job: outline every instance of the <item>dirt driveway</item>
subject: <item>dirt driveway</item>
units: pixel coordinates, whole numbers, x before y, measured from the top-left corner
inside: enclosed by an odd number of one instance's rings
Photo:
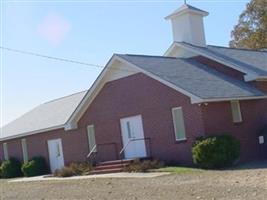
[[[109,179],[93,179],[52,181],[9,183],[5,180],[0,180],[1,188],[1,200],[8,199],[24,200],[39,199],[74,199],[109,200],[113,199],[134,200],[138,199],[143,200],[149,199],[154,200],[173,200],[177,199],[182,200],[198,199],[213,200],[267,200],[267,161],[265,166],[253,166],[260,168],[248,169],[195,172],[175,174],[155,178]]]

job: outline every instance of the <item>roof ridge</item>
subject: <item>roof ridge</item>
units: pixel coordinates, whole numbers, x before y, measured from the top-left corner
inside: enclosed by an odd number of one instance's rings
[[[89,90],[84,90],[82,91],[73,93],[65,96],[61,97],[51,100],[48,101],[41,104],[38,105],[40,105],[49,103],[60,100],[61,99],[67,98],[78,94],[81,93],[86,92]]]
[[[214,45],[206,45],[212,47],[223,48],[237,50],[249,51],[262,53],[263,52],[267,52],[265,51],[260,50],[262,49],[255,50],[257,49],[252,49],[238,48],[229,47]]]
[[[167,58],[176,59],[176,57],[164,56],[151,55],[137,54],[117,54],[117,55],[132,56],[147,57],[162,58]]]

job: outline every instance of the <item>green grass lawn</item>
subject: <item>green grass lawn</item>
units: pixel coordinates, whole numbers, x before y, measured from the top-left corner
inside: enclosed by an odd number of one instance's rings
[[[199,172],[203,172],[204,170],[196,168],[185,167],[173,166],[169,166],[165,167],[158,169],[152,171],[160,172],[164,172],[179,173],[190,173]]]

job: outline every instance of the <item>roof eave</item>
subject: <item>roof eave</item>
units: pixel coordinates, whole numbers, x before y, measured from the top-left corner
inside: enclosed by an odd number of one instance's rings
[[[242,97],[237,97],[221,98],[216,98],[204,99],[203,98],[201,102],[195,102],[198,103],[202,103],[217,102],[231,101],[235,101],[240,100],[238,101],[245,100],[255,100],[266,99],[267,97],[267,95],[263,95],[265,96],[258,96]]]
[[[4,141],[13,139],[18,138],[19,138],[32,135],[41,133],[46,132],[52,131],[65,128],[65,124],[57,126],[47,128],[34,131],[22,133],[15,135],[4,137],[0,138],[0,141]]]

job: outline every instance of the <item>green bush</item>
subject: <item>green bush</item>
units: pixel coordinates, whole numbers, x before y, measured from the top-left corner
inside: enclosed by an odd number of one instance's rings
[[[71,163],[70,165],[66,166],[63,168],[55,171],[54,176],[61,177],[68,177],[73,176],[86,175],[90,174],[93,168],[91,164],[86,162],[81,162],[83,163]]]
[[[23,164],[21,168],[22,173],[23,171],[24,176],[29,177],[41,175],[48,173],[48,170],[46,162],[44,158],[42,157],[35,157],[30,160],[30,161]]]
[[[124,171],[129,172],[146,172],[152,169],[156,169],[160,168],[164,166],[164,163],[157,160],[146,160],[142,161],[139,159],[135,159],[135,160],[128,165],[129,166],[124,167]]]
[[[5,178],[9,178],[20,177],[22,175],[21,168],[21,162],[18,160],[14,158],[10,158],[9,160],[5,161],[2,162],[0,169],[1,173],[1,177]]]
[[[235,162],[239,157],[240,153],[240,144],[238,140],[233,137],[229,135],[221,135],[219,136],[214,136],[203,138],[199,138],[194,144],[192,150],[193,159],[194,163],[201,167],[202,168],[219,168],[229,166]]]

